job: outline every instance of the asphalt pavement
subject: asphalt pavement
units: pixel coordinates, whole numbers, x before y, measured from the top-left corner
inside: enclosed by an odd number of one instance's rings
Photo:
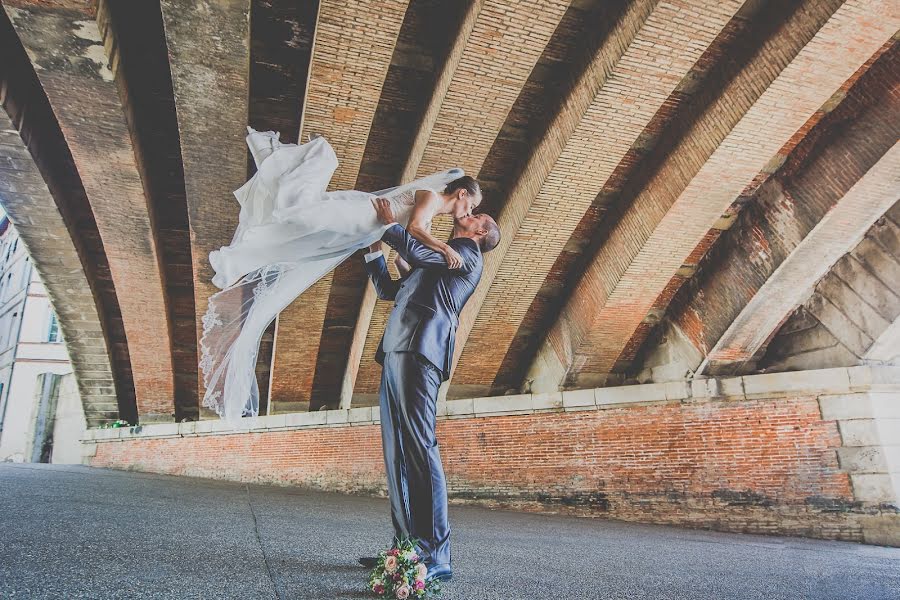
[[[0,598],[33,599],[118,598],[351,599],[375,597],[365,589],[367,571],[356,564],[357,557],[380,550],[391,537],[387,500],[303,490],[73,466],[0,463]],[[440,597],[447,599],[681,599],[900,600],[900,550],[849,543],[721,533],[592,519],[489,510],[455,505],[451,509],[454,577]]]

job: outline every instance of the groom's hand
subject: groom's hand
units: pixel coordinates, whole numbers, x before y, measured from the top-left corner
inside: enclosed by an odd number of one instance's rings
[[[373,202],[378,220],[383,224],[388,225],[396,222],[393,215],[389,200],[385,198],[380,197],[374,199]]]

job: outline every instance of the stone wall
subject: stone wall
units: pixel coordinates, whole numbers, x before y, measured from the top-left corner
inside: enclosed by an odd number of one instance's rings
[[[812,296],[793,313],[769,345],[768,350],[759,365],[768,370],[807,369],[816,364],[847,366],[864,363],[900,363],[900,332],[896,323],[900,320],[900,233],[900,202],[897,202],[867,233],[864,239],[850,252],[842,257],[825,277],[819,281]]]
[[[900,545],[897,425],[900,421],[900,368],[853,368],[581,390],[569,392],[455,400],[440,403],[438,433],[452,501],[732,531],[794,535]],[[234,431],[218,420],[112,430],[89,430],[85,442],[85,462],[92,466],[369,494],[385,494],[377,407],[266,416],[247,421],[247,430]]]

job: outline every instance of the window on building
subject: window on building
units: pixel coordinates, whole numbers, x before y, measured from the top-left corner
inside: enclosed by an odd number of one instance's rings
[[[4,321],[4,327],[0,335],[0,349],[5,350],[13,346],[17,343],[17,327],[19,311],[11,312],[11,316]]]
[[[62,336],[57,317],[54,311],[51,310],[47,336],[47,342],[52,343],[58,343],[63,341]]]

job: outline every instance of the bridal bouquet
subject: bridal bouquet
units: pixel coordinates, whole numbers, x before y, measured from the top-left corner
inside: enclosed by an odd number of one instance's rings
[[[369,577],[369,588],[380,597],[400,600],[424,598],[438,594],[441,586],[437,580],[426,581],[427,568],[416,552],[415,539],[405,539],[395,548],[379,553],[378,562]]]

